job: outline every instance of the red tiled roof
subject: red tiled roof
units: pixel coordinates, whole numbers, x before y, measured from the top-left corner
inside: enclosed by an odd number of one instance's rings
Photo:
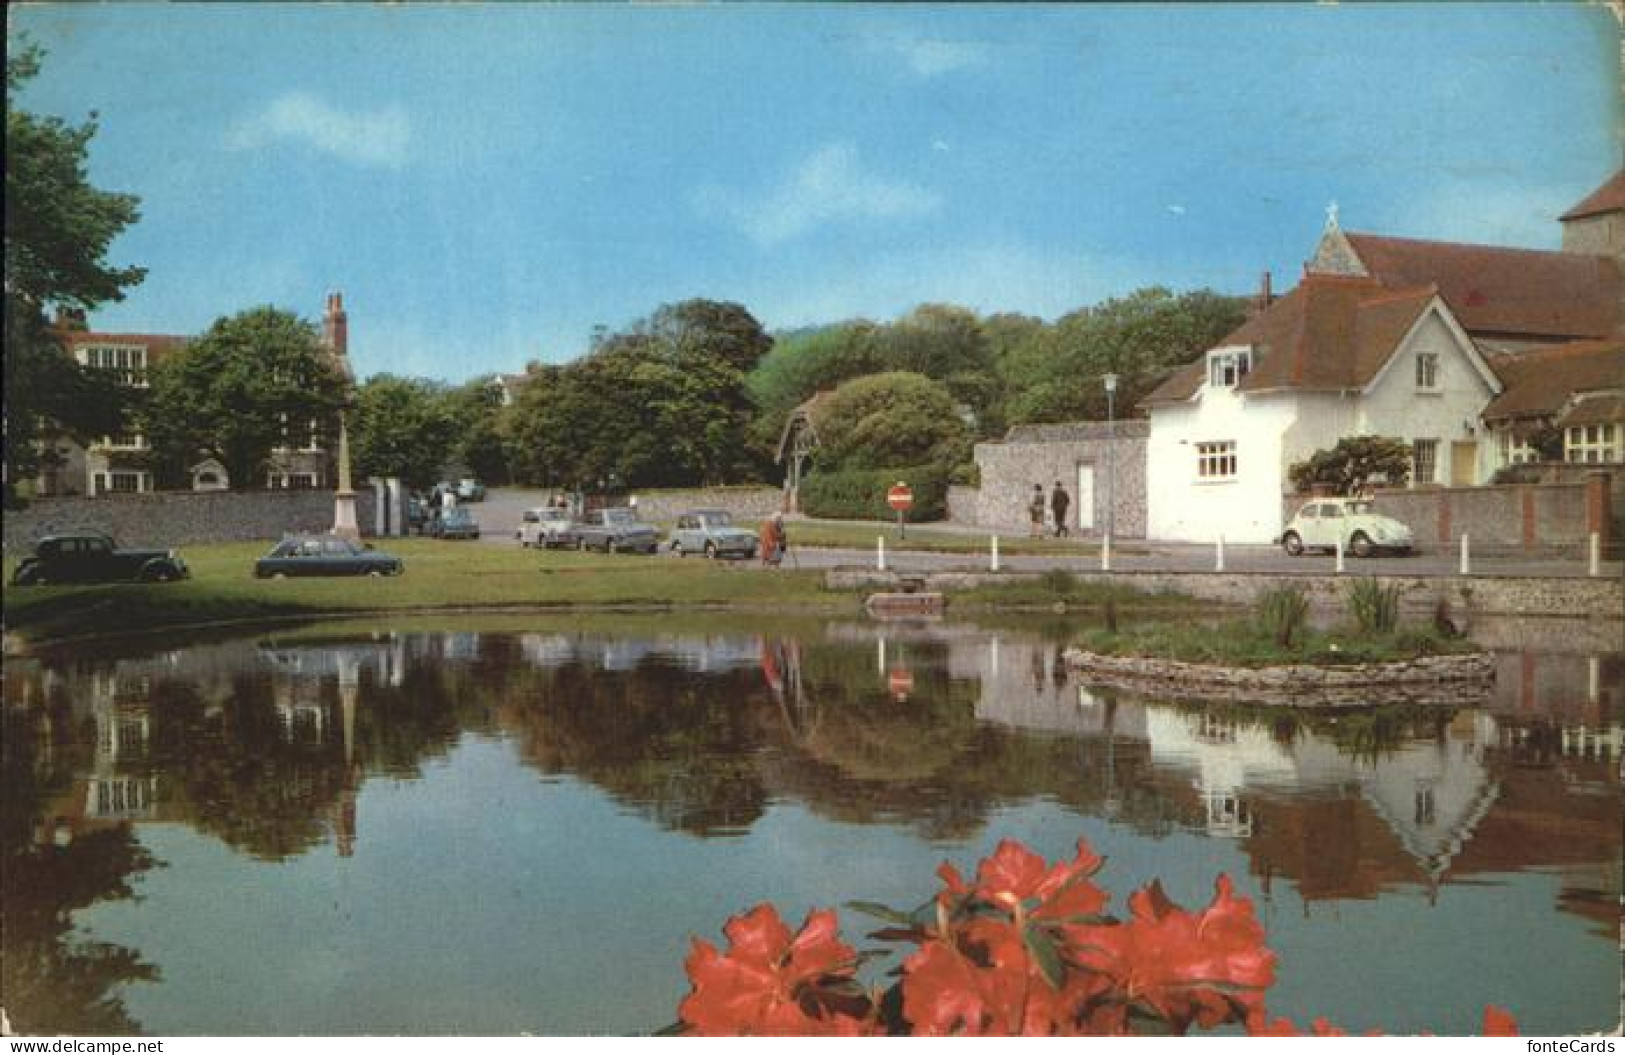
[[[1254,360],[1251,372],[1236,386],[1239,392],[1253,392],[1280,389],[1341,391],[1363,389],[1379,372],[1437,294],[1432,287],[1395,291],[1370,278],[1309,274],[1300,285],[1221,341],[1216,347],[1253,346]],[[1205,358],[1182,368],[1144,399],[1145,404],[1185,401],[1198,391],[1205,377]]]
[[[1582,399],[1557,419],[1556,424],[1561,427],[1601,424],[1625,421],[1625,395],[1600,395]]]
[[[1466,331],[1475,335],[1503,334],[1539,338],[1579,339],[1607,337],[1621,328],[1621,305],[1625,284],[1619,261],[1604,256],[1388,237],[1348,232],[1347,239],[1373,278],[1393,290],[1434,284]]]
[[[1625,338],[1603,341],[1575,342],[1553,348],[1491,357],[1488,363],[1506,387],[1485,409],[1481,416],[1488,421],[1528,417],[1545,417],[1557,414],[1573,393],[1625,387]]]
[[[1614,211],[1625,210],[1625,168],[1615,174],[1600,187],[1560,217],[1564,221],[1580,219]]]
[[[107,333],[77,330],[57,330],[57,334],[64,346],[71,348],[83,345],[106,344],[140,345],[157,349],[171,349],[186,344],[191,338],[178,335],[123,333]]]

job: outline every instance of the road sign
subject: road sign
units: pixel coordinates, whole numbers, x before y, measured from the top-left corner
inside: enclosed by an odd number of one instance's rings
[[[900,512],[910,509],[913,504],[913,492],[906,482],[898,482],[889,489],[887,497],[888,504],[891,508]]]
[[[889,672],[888,681],[888,686],[893,697],[900,701],[907,698],[912,692],[914,687],[914,679],[911,671],[905,668],[894,668]]]

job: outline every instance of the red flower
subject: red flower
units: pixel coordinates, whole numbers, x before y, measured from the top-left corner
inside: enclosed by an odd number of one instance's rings
[[[1109,983],[1097,975],[1069,971],[1058,989],[1044,977],[1013,922],[981,917],[961,926],[946,940],[930,940],[904,962],[903,1013],[916,1036],[1022,1036],[1079,1035],[1083,1008]],[[1108,1031],[1112,1020],[1103,1019],[1092,1028]]]
[[[1491,1005],[1486,1005],[1484,1013],[1482,1030],[1484,1036],[1504,1036],[1511,1037],[1519,1035],[1517,1022],[1509,1012],[1502,1008]]]
[[[1070,864],[1061,862],[1049,867],[1043,858],[1014,840],[1002,840],[994,854],[979,863],[974,887],[968,886],[953,865],[945,863],[937,870],[947,888],[946,895],[970,895],[1015,913],[1019,906],[1023,917],[1053,921],[1070,920],[1098,914],[1105,906],[1108,896],[1087,879],[1101,867],[1102,859],[1093,853],[1085,840],[1078,840],[1076,857]]]
[[[696,939],[685,966],[693,988],[678,1009],[682,1021],[691,1031],[703,1035],[855,1035],[868,1029],[866,1020],[840,1011],[819,987],[851,982],[855,968],[854,951],[837,938],[837,917],[832,910],[811,911],[799,932],[793,937],[773,906],[764,904],[729,920],[723,929],[730,945],[726,955],[704,940]]]
[[[1210,1028],[1236,1017],[1237,1004],[1243,1016],[1262,1011],[1264,992],[1274,981],[1275,956],[1264,944],[1265,936],[1248,899],[1234,897],[1231,882],[1222,874],[1217,880],[1214,900],[1204,911],[1193,915],[1169,901],[1158,882],[1130,897],[1131,920],[1118,926],[1062,927],[1079,962],[1109,975],[1127,999],[1145,1004],[1182,1032],[1193,1021]]]

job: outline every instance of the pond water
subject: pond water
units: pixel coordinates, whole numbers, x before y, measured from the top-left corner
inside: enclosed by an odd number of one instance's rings
[[[1109,859],[1099,878],[1119,912],[1129,891],[1159,876],[1174,900],[1199,908],[1221,871],[1255,902],[1281,964],[1270,1010],[1303,1021],[1321,1014],[1352,1030],[1476,1032],[1485,1002],[1509,1007],[1529,1034],[1612,1029],[1620,1018],[1621,721],[1625,660],[1565,632],[1505,630],[1496,693],[1472,708],[1424,711],[1389,709],[1312,718],[1240,707],[1208,709],[1093,690],[1059,663],[1065,623],[987,625],[607,617],[325,626],[48,655],[5,664],[3,969],[6,1013],[19,1031],[184,1034],[619,1034],[655,1031],[674,1020],[691,935],[716,939],[727,916],[770,900],[794,923],[809,909],[860,899],[911,907],[931,895],[942,859],[968,871],[1003,838],[1018,838],[1047,857],[1069,856],[1080,836]],[[870,920],[843,910],[844,934],[859,945]]]

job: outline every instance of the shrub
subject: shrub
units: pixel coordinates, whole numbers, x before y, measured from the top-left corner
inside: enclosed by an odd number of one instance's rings
[[[1257,603],[1257,617],[1260,627],[1280,647],[1291,648],[1295,638],[1300,636],[1306,624],[1308,611],[1308,600],[1302,587],[1295,583],[1266,588],[1259,596]]]
[[[1078,590],[1080,583],[1076,576],[1069,571],[1062,569],[1052,569],[1043,573],[1039,579],[1040,584],[1044,589],[1061,597],[1068,597],[1072,595]]]
[[[1349,584],[1348,601],[1351,613],[1359,630],[1364,633],[1388,634],[1393,631],[1398,623],[1400,588],[1396,583],[1384,588],[1375,577],[1368,576],[1355,579]]]
[[[828,909],[812,911],[796,931],[767,903],[726,922],[727,950],[696,938],[685,966],[691,986],[670,1032],[704,1036],[988,1036],[1181,1035],[1196,1028],[1243,1027],[1250,1035],[1295,1036],[1300,1027],[1268,1013],[1265,996],[1276,979],[1276,960],[1250,900],[1236,894],[1227,876],[1219,875],[1211,903],[1193,912],[1170,900],[1157,880],[1131,895],[1121,918],[1108,912],[1109,893],[1093,881],[1104,861],[1080,839],[1074,860],[1050,863],[1017,842],[1005,839],[969,879],[947,862],[938,871],[943,888],[912,912],[857,901],[848,906],[886,924],[870,937],[913,947],[879,989],[865,987],[858,968],[881,951],[860,951],[840,939],[838,914]],[[1516,1023],[1505,1010],[1488,1005],[1482,1022],[1485,1035],[1515,1036]],[[1318,1036],[1346,1035],[1322,1018],[1309,1027]]]
[[[802,511],[813,517],[848,519],[885,519],[895,516],[886,501],[888,489],[900,481],[908,483],[914,494],[914,504],[908,515],[909,522],[939,521],[947,516],[948,473],[939,466],[928,465],[900,468],[835,471],[818,469],[807,476],[801,486],[800,497]]]

